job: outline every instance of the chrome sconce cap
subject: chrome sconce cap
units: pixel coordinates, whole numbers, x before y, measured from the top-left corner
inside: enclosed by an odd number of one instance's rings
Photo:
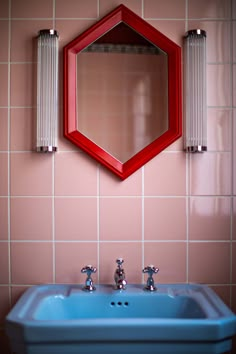
[[[184,138],[185,151],[191,153],[207,151],[207,116],[206,87],[206,31],[199,29],[194,29],[187,32],[184,38],[185,42],[184,49],[184,57],[185,61],[184,65],[185,73],[184,77],[185,99],[185,140]]]
[[[36,152],[40,152],[44,153],[57,151],[57,140],[58,118],[58,40],[59,36],[57,31],[53,29],[43,29],[38,32],[37,42],[38,46],[37,59],[37,131]]]

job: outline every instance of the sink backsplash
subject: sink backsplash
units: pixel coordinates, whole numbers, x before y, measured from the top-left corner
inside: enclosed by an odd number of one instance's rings
[[[198,27],[207,31],[207,94],[208,116],[208,153],[188,155],[183,152],[183,139],[179,140],[123,182],[118,179],[64,139],[62,131],[62,103],[60,109],[59,151],[53,155],[43,155],[34,153],[34,127],[36,104],[36,53],[34,39],[41,28],[56,28],[60,35],[60,104],[62,100],[62,47],[118,5],[121,1],[97,0],[78,1],[50,0],[5,0],[0,3],[0,30],[2,37],[0,52],[0,75],[1,79],[0,100],[0,274],[0,346],[4,340],[2,334],[4,316],[25,289],[31,285],[41,283],[80,283],[84,280],[80,270],[85,264],[92,264],[99,269],[94,276],[95,282],[112,283],[116,257],[124,257],[128,282],[141,284],[144,280],[141,268],[150,263],[160,268],[156,282],[199,282],[209,284],[235,312],[236,310],[236,41],[236,4],[234,0],[127,0],[124,4],[182,47],[185,31]]]

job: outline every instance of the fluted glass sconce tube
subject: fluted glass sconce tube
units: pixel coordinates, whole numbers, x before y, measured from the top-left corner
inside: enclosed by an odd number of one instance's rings
[[[207,123],[206,100],[206,32],[202,30],[198,29],[188,31],[185,37],[185,92],[185,150],[188,152],[200,152],[207,151]]]
[[[58,114],[58,34],[56,30],[49,29],[39,31],[38,40],[38,55],[37,78],[37,132],[36,151],[41,152],[52,152],[57,150],[57,136]]]

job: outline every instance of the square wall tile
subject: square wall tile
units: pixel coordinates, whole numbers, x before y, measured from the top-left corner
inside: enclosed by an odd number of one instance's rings
[[[29,107],[36,106],[36,64],[26,63],[20,63],[15,64],[11,64],[11,105],[21,107]]]
[[[8,284],[9,282],[9,263],[8,246],[8,242],[1,242],[0,245],[0,284]]]
[[[36,145],[36,109],[23,107],[25,108],[12,108],[11,111],[10,137],[11,147],[12,152],[17,150],[22,151],[31,151],[35,149]]]
[[[37,62],[37,38],[39,30],[46,28],[53,28],[53,24],[52,20],[37,20],[29,20],[25,21],[19,20],[12,20],[11,25],[11,61],[20,62]]]
[[[144,0],[144,17],[147,18],[178,18],[185,18],[185,0],[169,0],[165,1],[161,0]]]
[[[11,286],[11,298],[12,306],[16,305],[15,304],[20,298],[23,294],[29,287],[30,286]]]
[[[39,2],[36,0],[12,0],[11,3],[11,16],[14,18],[42,18],[46,17],[47,18],[52,17],[53,13],[53,0],[42,0]]]
[[[10,309],[9,289],[9,287],[7,286],[0,286],[0,328],[4,325],[5,319],[5,317],[8,313]],[[1,345],[0,347],[1,349]]]
[[[192,242],[189,245],[189,282],[195,282],[211,284],[230,284],[230,243],[224,242],[196,242],[198,243]]]
[[[233,54],[233,62],[236,62],[236,21],[233,21],[232,24],[232,32],[233,30],[232,34],[233,32],[232,36]],[[236,4],[235,7],[236,9]]]
[[[11,240],[52,240],[52,198],[11,198]]]
[[[145,240],[186,240],[186,202],[185,198],[145,198],[144,203],[144,235]]]
[[[232,145],[232,137],[231,139],[232,131],[231,121],[232,122],[231,116],[232,114],[230,109],[222,109],[208,108],[207,113],[207,135],[208,140],[207,143],[208,151],[231,151]]]
[[[8,65],[6,64],[0,63],[0,72],[1,82],[0,99],[0,107],[3,106],[8,106]]]
[[[11,153],[11,192],[12,196],[40,196],[38,195],[46,196],[51,195],[52,191],[52,156],[43,154],[33,153]]]
[[[100,240],[112,241],[110,240],[120,241],[124,240],[131,241],[141,240],[142,234],[142,202],[141,198],[122,198],[100,198]]]
[[[59,18],[97,18],[98,14],[97,13],[97,0],[87,0],[86,2],[82,0],[67,0],[67,3],[63,0],[56,0],[56,17]]]
[[[233,221],[232,232],[232,236],[233,240],[236,240],[236,197],[234,197],[233,200]]]
[[[55,195],[68,196],[97,196],[97,163],[91,158],[86,154],[79,152],[66,152],[64,153],[59,153],[55,155]]]
[[[100,173],[100,195],[103,196],[141,196],[142,194],[142,170],[141,168],[126,179],[122,181],[122,180],[118,179],[117,176],[116,176],[106,169],[105,168],[101,168]]]
[[[183,152],[170,153],[162,152],[146,164],[144,168],[145,173],[144,188],[145,195],[150,196],[178,196],[186,194],[186,154]]]
[[[12,280],[12,284],[28,284],[26,285],[45,283],[51,283],[53,280],[53,271],[52,254],[53,256],[52,247],[52,243],[48,242],[11,242],[11,262]]]
[[[233,106],[236,107],[236,65],[233,65]]]
[[[145,242],[144,247],[144,265],[146,266],[152,264],[160,269],[155,279],[156,282],[165,283],[186,282],[186,264],[187,244],[184,242]]]
[[[98,233],[97,226],[97,198],[55,198],[55,238],[58,240],[75,240],[86,241],[91,240],[96,241]]]
[[[4,151],[8,150],[8,110],[5,108],[0,108],[0,150]]]
[[[89,264],[93,265],[94,267],[98,267],[97,252],[97,243],[85,242],[74,243],[74,242],[69,243],[59,242],[61,243],[56,243],[55,250],[56,277],[56,283],[79,283],[83,284],[85,282],[86,276],[85,274],[81,274],[81,269],[85,266]],[[97,281],[97,273],[93,275],[93,279],[96,284]]]
[[[0,61],[4,62],[8,61],[8,56],[9,38],[9,21],[4,20],[0,20],[0,33],[2,34],[1,38],[0,57]],[[0,18],[1,16],[1,4],[0,6]]]
[[[188,31],[196,28],[200,28],[207,32],[206,58],[208,63],[211,62],[218,63],[229,62],[231,59],[231,30],[229,21],[215,21],[193,20],[188,21]]]
[[[1,1],[0,4],[0,18],[8,18],[9,16],[9,0],[3,0],[5,1]]]
[[[231,66],[228,64],[220,64],[222,65],[214,64],[207,64],[207,102],[208,106],[231,106]]]
[[[151,19],[153,20],[147,20],[148,24],[149,23],[159,31],[170,39],[181,47],[183,44],[183,36],[185,33],[185,21],[183,20],[157,20]]]
[[[196,154],[190,155],[190,193],[193,195],[231,195],[231,158],[230,153],[225,152],[225,153],[218,152],[216,153]]]
[[[0,153],[0,182],[1,180],[0,187],[0,196],[7,196],[8,194],[8,154],[6,153]]]
[[[216,18],[214,19],[221,18],[230,18],[231,11],[229,10],[231,9],[230,0],[207,0],[209,1],[201,0],[188,0],[188,17],[193,18],[205,18],[209,19]]]
[[[121,4],[121,3],[127,7],[132,11],[136,13],[137,15],[142,16],[142,0],[122,0],[122,2],[118,0],[99,0],[99,16],[100,18],[104,16]]]
[[[0,231],[0,240],[7,240],[8,238],[8,199],[6,198],[0,198],[0,226],[1,224]]]
[[[114,284],[114,272],[117,267],[116,260],[118,258],[124,258],[124,264],[123,264],[127,281],[129,283],[142,283],[142,246],[141,242],[102,242],[99,247],[100,271],[100,283]]]
[[[233,242],[232,245],[232,283],[236,284],[236,242]]]
[[[230,240],[231,224],[231,198],[213,197],[204,197],[194,198],[190,198],[189,228],[189,239],[194,240]]]
[[[233,161],[236,161],[236,109],[234,109],[233,112]],[[236,163],[234,163],[233,166],[233,194],[236,195]]]

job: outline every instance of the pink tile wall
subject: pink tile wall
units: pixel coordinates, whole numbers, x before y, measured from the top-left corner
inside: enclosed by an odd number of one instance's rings
[[[0,75],[1,79],[0,100],[0,347],[1,354],[8,354],[8,345],[3,332],[3,319],[9,309],[26,288],[34,284],[52,282],[83,282],[79,269],[88,262],[97,266],[96,282],[112,283],[116,257],[121,256],[125,258],[128,282],[143,282],[142,267],[150,262],[161,268],[157,278],[162,282],[201,282],[209,284],[236,312],[236,91],[236,6],[234,0],[126,0],[122,2],[180,45],[186,30],[198,27],[207,30],[207,70],[208,138],[209,152],[202,155],[186,155],[182,150],[182,138],[173,144],[126,180],[122,182],[63,138],[61,114],[60,119],[59,152],[54,155],[39,155],[34,152],[35,86],[36,53],[33,39],[41,28],[56,27],[60,34],[60,96],[62,100],[62,47],[116,6],[120,4],[120,0],[40,0],[6,0],[0,2],[0,31],[3,35],[0,50]]]

